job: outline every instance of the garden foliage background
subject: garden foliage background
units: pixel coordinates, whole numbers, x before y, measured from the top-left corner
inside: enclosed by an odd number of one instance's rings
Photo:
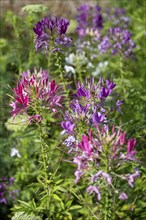
[[[48,219],[46,214],[43,215],[41,211],[35,207],[39,198],[39,192],[34,190],[32,183],[36,183],[40,172],[38,160],[40,152],[40,141],[38,137],[35,125],[28,126],[21,120],[24,118],[18,117],[13,123],[10,104],[13,94],[13,90],[22,72],[26,72],[29,68],[33,73],[34,67],[39,71],[40,67],[44,69],[50,68],[51,73],[53,77],[58,83],[62,84],[55,66],[48,64],[48,59],[45,53],[39,53],[35,51],[33,27],[38,21],[47,15],[64,17],[71,21],[67,33],[76,43],[79,37],[75,31],[77,24],[76,18],[77,12],[76,8],[82,3],[93,5],[97,3],[102,7],[104,19],[107,21],[104,24],[104,32],[113,25],[113,20],[108,18],[105,10],[110,8],[114,15],[114,8],[123,8],[128,22],[128,29],[132,35],[132,39],[136,46],[134,49],[134,56],[121,60],[118,55],[113,56],[108,53],[98,54],[92,62],[91,61],[92,51],[85,51],[79,58],[79,64],[75,61],[69,65],[76,71],[74,73],[65,69],[64,81],[73,82],[80,80],[85,81],[86,77],[94,77],[97,82],[101,76],[105,79],[109,79],[115,82],[117,95],[123,102],[121,113],[111,113],[112,121],[123,130],[126,130],[128,138],[136,138],[137,141],[136,148],[139,161],[138,166],[141,174],[139,179],[136,180],[134,189],[128,189],[130,194],[127,201],[121,201],[117,202],[115,212],[113,219],[132,219],[139,220],[146,219],[146,164],[145,160],[146,156],[146,61],[146,31],[145,27],[146,15],[146,2],[143,0],[133,0],[81,1],[70,1],[65,0],[49,1],[19,1],[11,0],[9,1],[1,1],[0,46],[1,55],[0,60],[1,89],[0,92],[1,101],[0,154],[0,184],[6,183],[7,186],[4,192],[7,202],[6,203],[0,203],[0,219],[4,220],[11,219],[17,219],[14,213],[18,211],[23,212],[23,220],[28,218],[24,215],[32,213],[37,216],[33,219]],[[82,220],[87,219],[97,219],[91,214],[91,210],[96,214],[98,205],[95,199],[84,193],[85,187],[84,180],[75,187],[74,178],[75,164],[66,162],[72,160],[66,155],[61,162],[55,182],[60,189],[53,201],[54,217],[49,219],[76,219]],[[58,138],[62,130],[59,120],[54,118],[48,114],[47,118],[49,125],[45,128],[46,140],[50,148],[47,153],[49,156],[49,163],[48,173],[52,173],[60,157],[60,151],[54,151],[54,146],[60,147],[58,143]],[[76,46],[65,49],[65,53],[66,61],[69,54],[76,53]],[[114,17],[115,21],[120,21],[117,25],[123,25],[119,17]],[[63,66],[68,65],[64,59]],[[32,7],[39,4],[43,5],[38,7]],[[24,203],[18,202],[18,200],[25,201]],[[71,89],[75,89],[75,83]],[[92,63],[91,67],[87,64]],[[32,201],[36,202],[35,206]]]

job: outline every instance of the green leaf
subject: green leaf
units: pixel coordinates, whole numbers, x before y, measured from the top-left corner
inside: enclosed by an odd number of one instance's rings
[[[62,201],[58,195],[57,194],[53,194],[53,196],[52,196],[54,200],[55,200],[59,201],[62,209],[64,209],[64,205]]]
[[[32,208],[29,203],[25,202],[21,200],[18,200],[18,202],[21,203],[19,204],[23,206],[21,207],[26,207],[31,210],[32,210]]]
[[[71,205],[73,201],[72,200],[68,200],[70,201],[67,201],[66,206],[66,208],[69,208]]]
[[[9,118],[5,124],[8,130],[15,131],[24,131],[28,125],[29,121],[29,119],[27,115],[25,114],[23,115],[19,115],[14,118],[12,117]]]
[[[70,206],[69,210],[73,210],[82,208],[83,207],[79,205],[75,205],[71,207]]]

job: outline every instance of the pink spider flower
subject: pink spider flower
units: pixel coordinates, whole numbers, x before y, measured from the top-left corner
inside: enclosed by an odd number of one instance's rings
[[[84,152],[85,152],[90,156],[92,152],[92,145],[90,141],[86,135],[82,135],[82,139],[80,144],[78,145],[80,149]],[[90,133],[90,137],[91,139],[91,135]]]
[[[14,117],[19,114],[27,113],[28,114],[30,123],[35,120],[36,121],[40,122],[42,118],[36,111],[36,115],[29,115],[32,113],[28,113],[28,107],[33,112],[37,109],[33,109],[36,105],[38,109],[44,107],[50,111],[52,112],[56,112],[57,110],[57,106],[61,107],[60,100],[61,102],[61,97],[58,93],[58,87],[56,84],[55,80],[49,81],[48,72],[44,70],[40,69],[38,73],[35,68],[33,74],[31,74],[29,70],[26,72],[22,73],[22,77],[15,88],[13,89],[14,95],[14,101],[10,104],[12,108],[13,108],[12,113]]]

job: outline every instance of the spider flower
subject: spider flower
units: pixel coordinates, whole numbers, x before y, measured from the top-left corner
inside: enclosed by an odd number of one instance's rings
[[[137,141],[134,139],[131,140],[126,138],[126,132],[122,132],[120,129],[116,129],[113,125],[112,130],[108,125],[102,127],[96,126],[96,130],[95,128],[89,131],[86,131],[86,134],[82,134],[81,140],[77,135],[74,136],[74,140],[71,145],[72,150],[68,153],[73,156],[73,162],[77,167],[76,171],[74,172],[75,176],[75,183],[79,182],[81,178],[88,183],[89,186],[86,191],[90,194],[94,193],[97,194],[97,200],[100,201],[102,197],[102,186],[101,181],[105,187],[105,185],[112,189],[114,182],[113,180],[116,178],[120,181],[126,181],[130,187],[134,187],[134,181],[140,176],[140,172],[136,169],[133,174],[133,167],[132,165],[130,169],[131,173],[127,173],[126,164],[129,168],[129,164],[132,164],[132,160],[135,163],[137,160],[135,156],[137,151],[133,149]],[[116,190],[119,192],[119,199],[123,200],[126,199],[126,194],[120,194],[119,189]]]
[[[12,113],[14,117],[19,114],[27,113],[29,117],[29,122],[31,123],[34,121],[38,121],[39,123],[42,119],[38,112],[42,109],[44,108],[51,112],[56,112],[58,106],[60,107],[61,106],[60,102],[61,98],[61,96],[57,94],[58,92],[58,86],[57,86],[55,81],[54,80],[50,81],[49,80],[47,71],[41,69],[38,73],[35,69],[33,74],[32,75],[30,71],[24,72],[22,73],[22,77],[19,81],[17,85],[13,90],[14,94],[14,101],[10,104],[12,108],[13,108]]]
[[[107,114],[108,116],[109,109],[106,109],[106,100],[112,93],[112,92],[116,85],[115,83],[108,80],[104,81],[101,77],[98,83],[94,83],[94,79],[86,80],[86,84],[79,82],[78,81],[77,89],[73,99],[70,104],[70,108],[65,114],[64,118],[67,124],[69,125],[68,121],[70,124],[74,125],[74,133],[80,131],[80,127],[78,131],[78,123],[82,124],[81,128],[88,126],[96,127],[98,124],[102,125],[107,123],[108,119]],[[64,124],[65,126],[64,121],[61,125],[66,131],[69,135],[73,133],[73,129],[65,129]],[[118,109],[119,111],[120,107],[120,105]],[[114,108],[117,109],[117,107]]]
[[[101,13],[101,8],[97,5],[96,5],[93,7],[87,4],[83,4],[85,5],[80,5],[80,7],[76,10],[78,10],[77,21],[78,22],[77,31],[80,37],[83,37],[87,35],[93,35],[97,36],[99,35],[98,31],[103,27],[103,19]]]
[[[35,47],[37,51],[41,51],[45,50],[46,52],[50,51],[52,52],[61,50],[61,45],[65,46],[69,46],[72,45],[72,41],[71,38],[67,37],[66,34],[67,29],[69,25],[69,21],[67,19],[56,17],[46,17],[37,23],[36,23],[34,28],[33,29],[36,35],[35,42]]]
[[[119,27],[114,27],[116,28],[110,28],[108,32],[107,36],[103,37],[103,38],[100,43],[99,42],[98,48],[101,54],[104,53],[105,53],[110,49],[112,54],[114,55],[118,53],[121,54],[123,54],[123,56],[128,57],[132,54],[133,54],[133,49],[135,46],[135,45],[131,38],[131,34],[127,29],[123,29]]]

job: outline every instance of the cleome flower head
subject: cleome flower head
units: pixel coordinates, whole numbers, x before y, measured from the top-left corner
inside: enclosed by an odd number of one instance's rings
[[[72,42],[71,38],[67,37],[66,34],[67,29],[69,25],[69,21],[67,19],[56,17],[45,17],[37,23],[36,23],[34,28],[33,29],[36,35],[35,42],[35,47],[37,51],[43,51],[43,50],[47,52],[49,51],[54,52],[59,50],[59,51],[61,50],[60,46],[62,45],[65,46],[69,46],[73,43]]]
[[[87,191],[90,194],[94,193],[97,194],[97,200],[100,201],[102,197],[102,186],[106,185],[112,189],[113,189],[113,184],[115,179],[118,181],[126,182],[130,187],[134,187],[134,183],[136,179],[140,177],[140,173],[137,168],[133,173],[133,166],[137,161],[136,154],[136,150],[133,149],[136,143],[136,139],[126,139],[126,132],[123,132],[119,129],[117,129],[113,126],[111,129],[108,125],[100,127],[97,125],[96,127],[82,135],[80,140],[77,135],[74,134],[73,141],[70,145],[66,146],[72,148],[67,152],[73,156],[73,163],[77,165],[77,169],[74,173],[76,178],[75,179],[75,183],[79,182],[81,178],[87,181],[88,186]],[[129,199],[125,192],[120,193],[120,189],[114,189],[119,193],[118,198],[122,200]],[[127,172],[127,168],[128,166],[128,174]],[[131,163],[131,167],[129,166]]]
[[[65,114],[64,118],[66,122],[66,125],[70,125],[69,127],[65,129],[65,122],[61,124],[64,129],[64,133],[66,133],[71,134],[79,131],[85,127],[87,126],[94,127],[95,127],[100,124],[101,125],[106,124],[109,119],[110,112],[110,105],[108,100],[108,105],[109,107],[107,109],[107,100],[109,96],[111,96],[114,89],[116,85],[115,83],[109,80],[104,81],[101,77],[98,83],[94,83],[94,79],[86,80],[86,81],[85,85],[84,83],[78,82],[76,93],[74,94],[74,98],[72,99],[70,104],[70,108]],[[120,105],[119,103],[118,108],[115,103],[115,109],[120,110]],[[78,124],[80,124],[81,128],[80,127],[78,131]]]
[[[101,8],[97,5],[96,5],[93,7],[87,4],[83,4],[85,5],[80,5],[78,9],[77,22],[78,22],[77,31],[80,37],[83,37],[87,35],[91,35],[98,36],[99,34],[99,30],[102,29],[103,25],[103,19],[101,13]]]
[[[12,113],[14,117],[19,114],[27,113],[28,114],[30,123],[34,121],[37,121],[39,122],[43,119],[40,115],[40,109],[44,108],[51,112],[56,112],[58,105],[60,108],[61,104],[60,105],[61,96],[57,94],[58,90],[58,86],[57,86],[55,81],[54,80],[50,81],[49,80],[47,71],[41,69],[38,73],[35,68],[33,75],[28,69],[28,71],[21,74],[21,78],[18,83],[16,87],[16,88],[13,89],[14,95],[14,101],[10,104],[12,108],[13,108]]]
[[[115,28],[110,28],[107,35],[103,37],[103,38],[100,42],[98,46],[98,48],[101,54],[104,53],[105,53],[109,50],[111,50],[111,53],[114,55],[118,53],[121,54],[123,54],[123,56],[128,57],[132,54],[133,54],[133,48],[136,46],[131,38],[131,34],[127,29],[123,29],[119,27],[113,27]]]

